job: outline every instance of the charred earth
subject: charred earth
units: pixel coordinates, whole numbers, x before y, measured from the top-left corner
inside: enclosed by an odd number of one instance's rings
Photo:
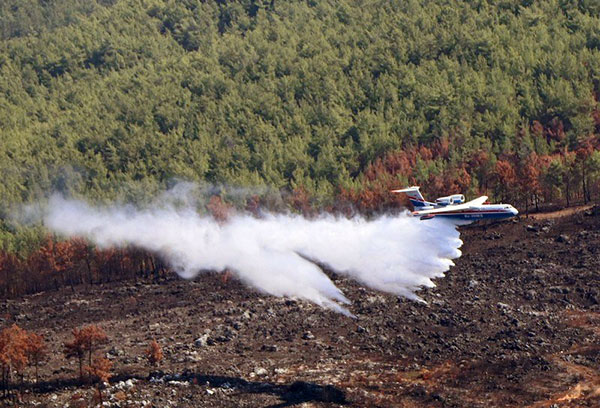
[[[463,254],[443,279],[436,280],[438,287],[420,292],[427,305],[364,289],[335,273],[329,273],[354,303],[349,307],[358,319],[352,319],[304,302],[265,296],[251,291],[234,280],[224,280],[220,274],[206,274],[192,282],[175,278],[160,282],[141,281],[69,288],[0,302],[3,327],[13,323],[45,335],[50,350],[51,360],[40,368],[40,383],[25,385],[20,394],[21,406],[89,407],[95,388],[77,383],[77,361],[64,359],[62,349],[73,328],[94,323],[104,329],[111,340],[101,353],[114,363],[113,379],[103,391],[105,405],[119,407],[284,407],[293,406],[316,407],[559,407],[600,406],[600,304],[600,215],[592,211],[549,220],[524,219],[488,225],[462,227]],[[147,367],[143,352],[154,338],[161,346],[165,357],[158,367]]]

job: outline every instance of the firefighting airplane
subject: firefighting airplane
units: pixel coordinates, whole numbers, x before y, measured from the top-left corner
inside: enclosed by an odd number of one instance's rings
[[[424,199],[419,190],[419,186],[414,186],[408,188],[391,191],[395,193],[405,193],[414,207],[413,216],[419,216],[421,220],[428,220],[436,217],[471,222],[483,219],[498,219],[509,218],[517,215],[519,211],[511,205],[505,204],[492,204],[486,203],[488,196],[482,196],[473,200],[466,202],[464,195],[460,194],[437,198],[434,202],[429,202]]]

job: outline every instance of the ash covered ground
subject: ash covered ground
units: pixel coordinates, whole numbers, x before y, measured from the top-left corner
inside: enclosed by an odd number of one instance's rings
[[[437,287],[419,292],[427,305],[362,288],[354,282],[329,272],[336,284],[354,301],[349,310],[357,316],[355,320],[308,303],[260,295],[231,279],[225,283],[219,274],[206,274],[191,282],[176,278],[156,283],[146,281],[75,287],[0,302],[3,326],[15,322],[48,338],[52,359],[40,369],[41,384],[22,394],[23,406],[88,407],[94,393],[91,385],[77,385],[78,362],[64,359],[61,345],[70,338],[71,329],[92,323],[103,327],[111,341],[102,352],[114,362],[114,376],[104,393],[107,407],[344,407],[559,407],[600,406],[600,258],[600,216],[593,212],[548,220],[528,220],[462,227],[463,255],[443,278],[436,281]],[[163,347],[164,359],[158,369],[145,365],[144,351],[153,338]]]

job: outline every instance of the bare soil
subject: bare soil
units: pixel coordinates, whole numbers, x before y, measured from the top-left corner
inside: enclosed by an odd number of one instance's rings
[[[590,210],[595,206],[591,204],[589,205],[582,205],[564,208],[554,211],[548,211],[537,213],[533,213],[528,216],[537,220],[541,220],[559,218]]]
[[[64,360],[61,347],[73,328],[89,324],[99,324],[111,338],[103,353],[114,362],[115,376],[103,391],[105,406],[124,407],[500,407],[600,407],[600,216],[590,210],[560,218],[528,219],[462,227],[463,255],[443,279],[436,280],[438,287],[420,292],[427,305],[369,290],[330,272],[332,277],[354,303],[350,309],[358,318],[348,318],[308,303],[265,296],[211,272],[192,282],[173,277],[163,282],[132,282],[46,292],[0,303],[3,326],[15,322],[50,339],[51,360],[40,369],[41,382],[22,391],[19,403],[3,400],[8,405],[62,407],[90,407],[94,392],[92,386],[77,383],[77,362]],[[143,352],[153,338],[162,345],[165,357],[158,369],[146,366]]]

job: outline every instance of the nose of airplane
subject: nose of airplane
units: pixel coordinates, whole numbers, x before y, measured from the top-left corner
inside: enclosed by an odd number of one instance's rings
[[[510,209],[510,211],[514,217],[515,216],[518,214],[518,210],[515,208],[511,206]]]

